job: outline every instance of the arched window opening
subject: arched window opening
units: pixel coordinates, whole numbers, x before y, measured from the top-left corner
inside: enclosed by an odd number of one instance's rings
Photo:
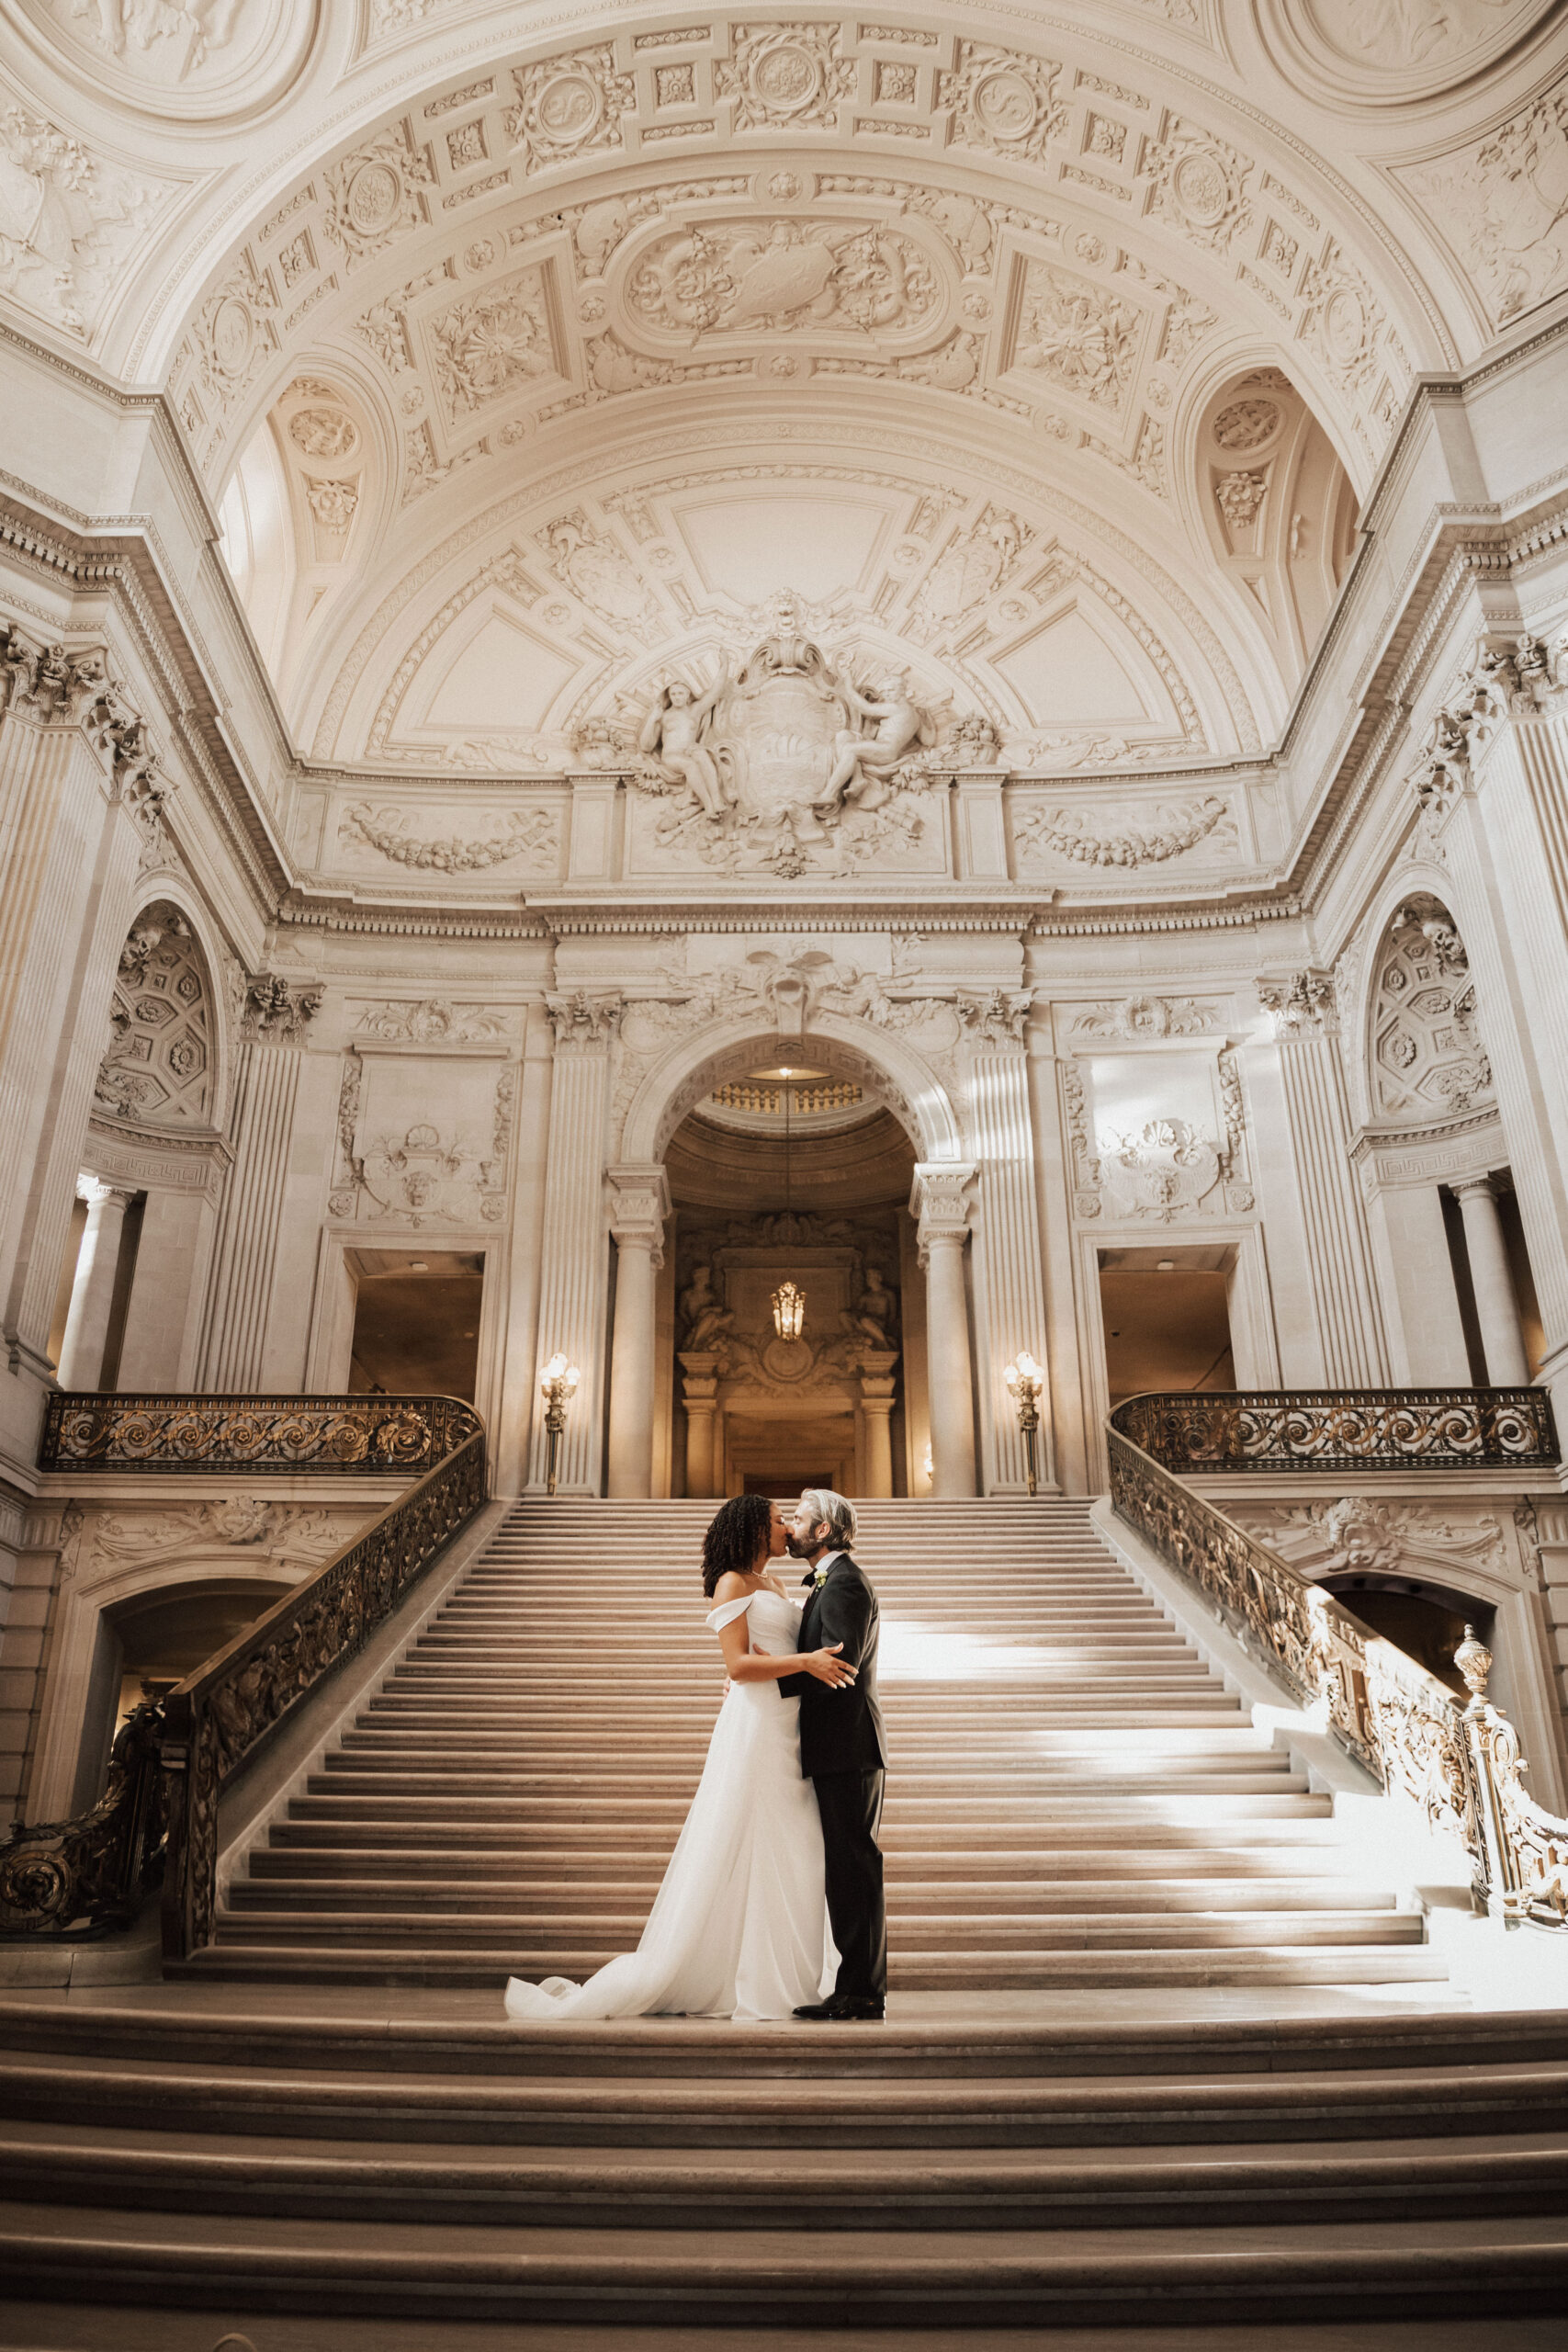
[[[1352,554],[1359,508],[1352,484],[1326,434],[1287,376],[1269,367],[1234,379],[1211,402],[1200,434],[1200,492],[1207,530],[1225,567],[1242,584],[1271,637],[1287,683],[1298,682],[1322,631]]]

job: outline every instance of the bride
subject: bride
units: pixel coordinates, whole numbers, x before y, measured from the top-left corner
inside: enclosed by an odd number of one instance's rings
[[[703,1592],[715,1605],[705,1622],[717,1635],[730,1679],[695,1796],[637,1951],[612,1960],[581,1986],[559,1977],[507,1982],[505,2011],[517,2019],[604,2018],[656,2014],[716,2015],[749,2020],[784,2017],[832,1989],[839,1957],[828,1929],[820,1816],[812,1782],[801,1777],[797,1700],[779,1693],[779,1679],[804,1671],[837,1689],[856,1679],[834,1647],[798,1654],[799,1609],[769,1566],[785,1549],[785,1530],[775,1503],[750,1494],[725,1502],[707,1530],[703,1553]]]

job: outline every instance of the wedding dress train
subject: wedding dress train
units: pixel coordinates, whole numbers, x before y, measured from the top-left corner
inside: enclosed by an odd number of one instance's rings
[[[699,1786],[637,1951],[615,1958],[581,1985],[556,1976],[536,1984],[513,1977],[506,1985],[505,2011],[515,2019],[604,2018],[657,2014],[718,2015],[747,2020],[784,2017],[832,1989],[839,1958],[828,1927],[822,1835],[813,1784],[800,1776],[797,1699],[784,1698],[772,1679],[733,1683],[716,1724]],[[705,1621],[715,1632],[749,1611],[750,1647],[773,1655],[795,1653],[800,1616],[796,1605],[765,1589],[715,1609]]]

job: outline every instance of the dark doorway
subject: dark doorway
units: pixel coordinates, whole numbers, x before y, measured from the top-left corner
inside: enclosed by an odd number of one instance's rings
[[[1495,1613],[1492,1605],[1438,1587],[1418,1585],[1412,1579],[1351,1572],[1325,1577],[1319,1580],[1374,1631],[1396,1645],[1461,1698],[1469,1698],[1468,1689],[1453,1662],[1454,1651],[1463,1640],[1466,1623],[1472,1624],[1483,1642],[1490,1636]]]
[[[1208,1248],[1147,1248],[1103,1250],[1100,1254],[1100,1289],[1111,1406],[1145,1391],[1224,1391],[1236,1386],[1227,1296],[1235,1252],[1224,1246]]]
[[[432,1250],[354,1250],[348,1253],[347,1267],[357,1286],[349,1385],[350,1393],[448,1395],[474,1401],[484,1266],[483,1253]]]
[[[815,1468],[790,1474],[750,1473],[745,1474],[742,1492],[749,1494],[760,1494],[781,1500],[796,1496],[807,1488],[832,1489],[832,1476],[825,1469]]]

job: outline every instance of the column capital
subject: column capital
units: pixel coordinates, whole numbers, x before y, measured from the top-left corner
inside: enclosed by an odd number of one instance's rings
[[[261,975],[246,979],[241,1025],[242,1039],[253,1043],[297,1046],[303,1044],[306,1029],[324,1002],[325,989],[318,983],[298,984],[279,975]]]
[[[977,1162],[917,1162],[909,1204],[910,1214],[917,1218],[919,1259],[922,1271],[926,1266],[932,1243],[952,1242],[961,1247],[968,1233],[972,1204],[966,1193],[977,1172]]]
[[[662,1163],[622,1163],[605,1170],[610,1230],[619,1248],[647,1248],[661,1263],[663,1229],[671,1206],[666,1171]]]
[[[1495,1201],[1497,1196],[1497,1188],[1492,1173],[1484,1171],[1451,1181],[1450,1188],[1457,1200],[1462,1203],[1466,1197],[1484,1196]]]
[[[107,1180],[85,1173],[77,1178],[76,1197],[88,1204],[89,1208],[118,1203],[123,1211],[137,1198],[136,1188],[116,1184]]]
[[[592,993],[581,989],[570,993],[547,995],[546,1007],[552,1027],[557,1053],[572,1051],[605,1054],[613,1038],[618,1035],[625,1006],[624,997],[618,993]]]
[[[1272,1018],[1275,1037],[1282,1041],[1303,1040],[1338,1033],[1337,1012],[1333,978],[1327,971],[1308,967],[1287,973],[1260,975],[1255,982],[1260,1003]]]

